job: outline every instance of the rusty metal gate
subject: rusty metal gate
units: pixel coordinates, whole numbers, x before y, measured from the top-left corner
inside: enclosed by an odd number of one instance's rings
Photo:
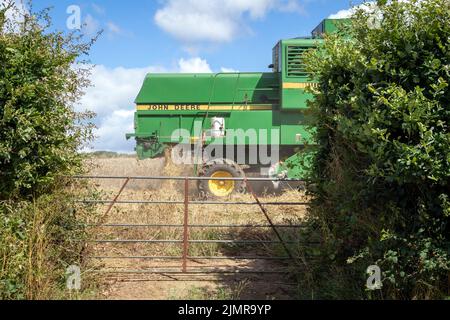
[[[175,205],[184,207],[183,224],[143,224],[121,223],[109,223],[90,226],[113,229],[120,228],[148,228],[152,229],[169,228],[182,230],[182,238],[172,239],[92,239],[90,243],[99,244],[171,244],[179,245],[182,250],[182,256],[161,255],[155,256],[129,255],[115,256],[90,256],[89,259],[102,260],[114,259],[119,260],[149,260],[161,262],[161,267],[158,266],[146,269],[99,269],[94,271],[106,274],[139,274],[160,275],[170,277],[174,275],[197,275],[220,274],[236,275],[243,274],[282,274],[289,273],[289,268],[278,268],[274,270],[253,270],[234,268],[218,268],[214,266],[207,266],[195,267],[190,264],[194,261],[214,261],[226,259],[235,260],[254,260],[293,261],[297,263],[297,259],[291,251],[290,246],[300,244],[301,239],[287,241],[283,237],[282,229],[302,229],[302,224],[274,224],[267,207],[278,206],[307,206],[308,202],[262,202],[254,191],[251,182],[302,182],[298,179],[282,180],[266,178],[213,178],[219,181],[243,181],[249,194],[254,201],[204,201],[190,199],[190,181],[212,180],[211,178],[201,177],[156,177],[96,176],[77,176],[76,179],[89,180],[112,180],[123,181],[119,191],[112,200],[79,199],[79,203],[91,205],[107,205],[105,216],[109,214],[114,207],[126,204],[141,205]],[[264,217],[266,224],[190,224],[190,207],[199,205],[214,206],[257,206]],[[170,200],[155,201],[151,200],[119,200],[129,183],[134,180],[148,180],[159,181],[170,180],[182,182],[184,186],[184,199],[174,201]],[[257,255],[227,256],[191,256],[189,252],[192,245],[201,245],[203,244],[219,244],[265,246],[274,244],[281,245],[284,250],[284,254],[279,256]],[[194,240],[190,238],[191,231],[200,228],[211,228],[215,229],[228,228],[248,230],[249,229],[265,229],[272,230],[277,240],[209,239]],[[178,261],[177,265],[169,268],[162,263],[164,261]]]

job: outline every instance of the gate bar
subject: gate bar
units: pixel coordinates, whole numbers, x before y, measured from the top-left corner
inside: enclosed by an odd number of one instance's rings
[[[121,179],[140,180],[162,180],[183,181],[187,179],[193,181],[206,181],[210,180],[225,181],[244,181],[246,180],[250,182],[305,182],[305,180],[299,179],[284,179],[264,177],[250,177],[246,178],[242,177],[219,177],[215,178],[207,177],[197,177],[199,176],[188,177],[176,176],[178,177],[158,176],[151,176],[153,177],[145,176],[85,176],[74,176],[71,178],[78,179],[86,179],[93,180],[97,179],[102,180],[117,180]]]
[[[183,228],[185,225],[163,224],[103,224],[101,225],[88,225],[88,227],[97,227],[102,228],[100,227],[111,228],[152,228]],[[205,224],[203,225],[189,225],[189,228],[271,228],[271,225],[235,225],[231,224],[229,225],[225,224],[221,225],[215,225]],[[304,228],[304,225],[276,225],[277,228]]]
[[[92,270],[92,273],[115,274],[158,274],[162,275],[166,274],[185,275],[192,275],[197,274],[201,275],[206,274],[290,274],[291,272],[287,270],[285,271],[255,271],[247,270],[243,271],[239,270],[207,270],[203,271],[199,270],[195,270],[186,272],[171,270],[128,270],[124,271],[106,270]]]
[[[278,244],[282,243],[291,244],[298,244],[303,242],[297,241],[281,241],[259,240],[187,240],[187,244]],[[119,240],[92,240],[87,242],[94,243],[147,243],[152,244],[150,243],[161,244],[175,244],[180,243],[184,244],[186,242],[183,240],[145,240],[129,239],[131,240],[124,239]],[[313,244],[313,242],[307,242]]]
[[[184,197],[185,195],[184,204],[184,221],[183,242],[183,256],[182,267],[183,273],[187,273],[187,262],[189,241],[189,225],[188,227],[189,221],[189,210],[188,212],[189,206],[189,179],[185,178],[184,193]]]
[[[286,257],[273,257],[251,256],[240,256],[232,257],[210,256],[203,256],[191,257],[189,256],[185,258],[188,260],[289,260],[292,258]],[[88,259],[103,260],[179,260],[183,258],[179,256],[93,256],[91,257],[87,257]]]
[[[126,178],[126,179],[119,192],[114,199],[110,204],[106,212],[105,211],[105,216],[109,214],[114,205],[116,204],[118,199],[122,193],[129,182],[130,180],[130,178]]]
[[[286,244],[276,228],[264,206],[263,206],[254,192],[252,187],[251,186],[248,182],[247,178],[246,176],[244,181],[248,189],[258,204],[261,210],[265,216],[268,222],[271,226],[276,235],[283,246],[286,252],[291,259],[294,260],[294,258]]]
[[[76,203],[93,204],[108,204],[112,203],[117,204],[156,204],[154,205],[163,204],[171,204],[184,205],[184,201],[165,201],[135,200],[123,200],[119,201],[109,200],[77,200]],[[237,201],[233,202],[207,201],[190,201],[190,205],[246,205],[250,206],[257,205],[257,202],[241,202]],[[269,206],[306,206],[310,203],[301,202],[266,202],[261,204]]]

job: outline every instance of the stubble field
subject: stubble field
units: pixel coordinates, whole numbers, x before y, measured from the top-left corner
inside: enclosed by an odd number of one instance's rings
[[[120,242],[100,243],[91,246],[89,252],[93,265],[103,276],[100,298],[107,299],[293,299],[298,292],[293,280],[284,274],[252,274],[247,272],[260,271],[288,270],[290,264],[284,260],[273,260],[274,257],[286,257],[286,252],[280,244],[266,243],[278,240],[271,228],[248,228],[226,227],[214,228],[198,227],[190,229],[189,238],[193,240],[247,240],[255,242],[248,244],[210,243],[192,243],[189,247],[189,257],[195,257],[188,262],[189,270],[201,271],[222,270],[236,270],[245,272],[237,275],[211,274],[174,275],[158,271],[181,271],[181,261],[174,258],[182,256],[183,229],[172,225],[183,225],[184,215],[184,205],[172,204],[116,204],[106,216],[107,205],[98,205],[103,225],[92,230],[98,240],[132,240],[125,243]],[[168,158],[140,161],[132,157],[92,158],[87,163],[91,175],[98,176],[193,176],[192,168],[174,166]],[[258,205],[189,205],[189,225],[269,225]],[[184,201],[184,181],[158,181],[142,180],[129,182],[118,200],[145,201]],[[306,206],[266,206],[270,216],[275,224],[286,225],[299,225],[306,214]],[[262,202],[307,202],[306,195],[288,187],[281,195],[259,194]],[[125,180],[98,180],[93,182],[103,198],[110,200],[116,196]],[[278,228],[285,240],[292,241],[298,239],[298,228]],[[224,201],[254,202],[253,196],[238,194]],[[189,196],[191,201],[198,200],[195,183],[191,181]],[[174,240],[178,243],[150,243],[141,241]],[[239,258],[246,256],[270,257],[268,260]],[[296,245],[290,244],[290,251],[296,252]],[[173,259],[155,259],[155,257],[169,257]],[[201,257],[216,257],[212,261]],[[157,274],[146,273],[157,270]]]

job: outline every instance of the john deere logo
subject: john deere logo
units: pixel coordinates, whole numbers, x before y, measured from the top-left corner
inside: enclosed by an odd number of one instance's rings
[[[145,110],[160,111],[166,111],[170,110],[179,111],[196,111],[200,110],[200,105],[186,104],[169,105],[165,104],[158,104],[154,105],[149,105],[143,106],[141,107],[147,109]]]

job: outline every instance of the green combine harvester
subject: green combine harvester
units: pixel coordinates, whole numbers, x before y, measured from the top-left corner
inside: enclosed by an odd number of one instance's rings
[[[312,36],[279,41],[273,50],[273,63],[269,66],[274,72],[198,74],[148,74],[136,99],[137,111],[135,115],[135,133],[127,135],[127,139],[135,138],[137,143],[136,151],[139,159],[155,158],[164,155],[166,150],[173,150],[171,159],[180,158],[179,164],[193,164],[197,175],[204,177],[221,178],[242,177],[246,175],[259,175],[283,179],[302,179],[305,174],[305,147],[314,145],[309,124],[307,101],[313,97],[306,88],[317,85],[310,78],[305,69],[303,54],[321,44],[324,34],[336,32],[340,24],[349,21],[326,19],[312,32]],[[241,192],[245,190],[243,182],[210,179],[199,182],[199,191],[218,197],[225,197],[235,192]]]

